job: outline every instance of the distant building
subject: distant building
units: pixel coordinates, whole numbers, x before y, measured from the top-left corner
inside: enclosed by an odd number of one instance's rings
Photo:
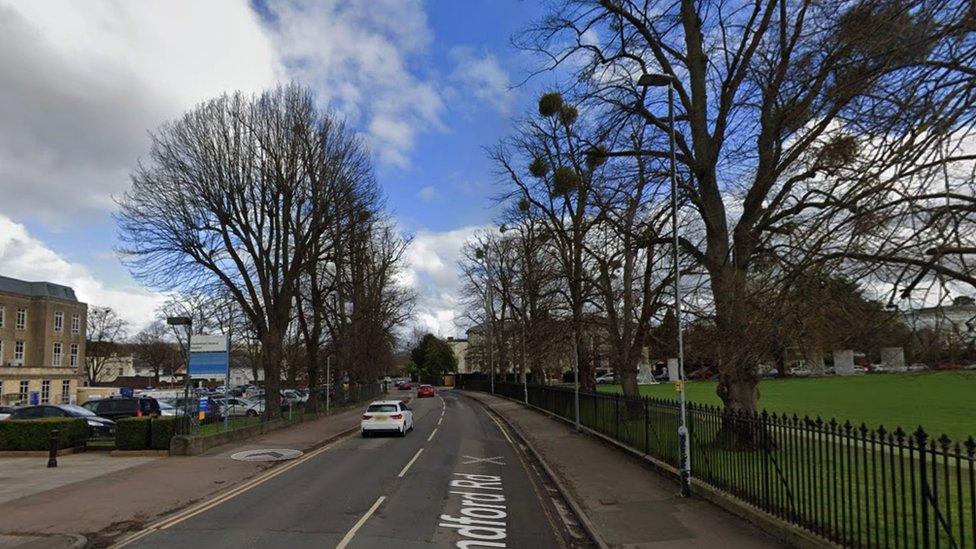
[[[41,403],[72,403],[76,391],[84,378],[87,305],[78,301],[71,287],[45,282],[31,282],[0,276],[0,399],[5,404],[29,402],[31,393],[36,392]]]
[[[928,329],[934,331],[947,341],[966,344],[976,341],[976,304],[973,299],[965,296],[955,298],[952,305],[923,308],[907,312],[907,322],[916,331]]]
[[[103,364],[99,371],[96,379],[90,380],[94,384],[102,384],[109,383],[120,377],[133,377],[142,375],[136,372],[134,356],[119,356],[113,355],[105,359]],[[87,360],[92,361],[91,356]]]
[[[447,337],[447,344],[451,347],[457,362],[457,371],[454,373],[465,374],[475,373],[477,370],[471,368],[469,362],[467,361],[468,345],[468,339],[456,339],[452,337]]]

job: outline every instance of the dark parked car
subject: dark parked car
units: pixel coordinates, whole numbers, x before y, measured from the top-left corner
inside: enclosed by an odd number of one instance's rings
[[[114,438],[115,430],[115,424],[112,420],[96,416],[91,410],[75,405],[66,404],[62,405],[41,405],[24,407],[15,409],[11,415],[9,420],[25,420],[55,417],[70,417],[86,419],[90,439],[107,438]]]
[[[157,400],[149,397],[113,397],[104,399],[86,401],[83,406],[98,416],[113,420],[130,417],[152,416],[157,417],[162,414]]]

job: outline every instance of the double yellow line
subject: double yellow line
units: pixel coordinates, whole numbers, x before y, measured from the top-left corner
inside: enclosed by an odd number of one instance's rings
[[[187,509],[147,527],[116,543],[111,547],[118,548],[124,547],[159,531],[164,530],[213,508],[280,475],[330,449],[342,442],[352,434],[358,432],[359,426],[347,432],[339,435],[330,443],[283,465],[272,469],[214,498],[192,506]]]

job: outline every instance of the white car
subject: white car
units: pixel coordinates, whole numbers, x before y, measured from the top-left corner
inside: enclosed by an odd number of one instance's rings
[[[615,373],[607,373],[597,377],[595,380],[597,384],[615,384]]]
[[[361,426],[361,432],[364,439],[373,433],[394,433],[404,437],[408,431],[414,428],[413,413],[403,402],[394,400],[376,401],[369,405],[362,417]]]

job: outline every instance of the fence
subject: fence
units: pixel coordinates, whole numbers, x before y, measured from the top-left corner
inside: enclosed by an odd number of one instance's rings
[[[942,435],[936,439],[919,427],[912,432],[885,429],[793,415],[726,413],[722,408],[691,403],[687,407],[693,478],[734,496],[778,518],[844,547],[976,547],[976,441],[971,437],[961,443]],[[580,397],[580,423],[637,451],[678,467],[678,402],[652,398],[581,392]],[[531,384],[528,388],[529,403],[567,419],[573,420],[573,390]],[[523,385],[496,382],[494,393],[523,401]],[[488,381],[466,380],[462,389],[489,391]]]
[[[170,403],[175,409],[173,413],[180,417],[188,417],[188,421],[177,423],[177,435],[198,435],[221,432],[267,421],[269,416],[265,412],[269,400],[262,394],[254,395],[228,396],[197,391],[190,396],[174,399]],[[280,417],[284,420],[300,420],[309,414],[317,415],[326,413],[328,408],[340,407],[367,400],[371,400],[385,393],[383,383],[345,384],[331,388],[321,387],[313,400],[307,391],[297,391],[281,396],[279,407]],[[200,405],[205,398],[206,404]]]

